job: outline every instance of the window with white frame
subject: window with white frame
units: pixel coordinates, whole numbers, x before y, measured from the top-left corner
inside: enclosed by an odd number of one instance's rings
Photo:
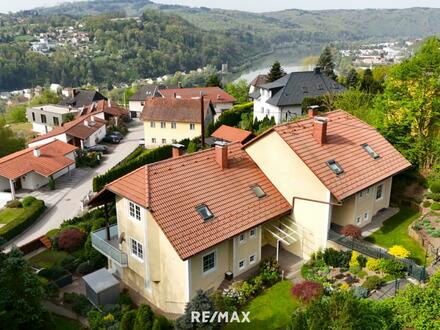
[[[143,250],[143,245],[135,239],[131,238],[131,254],[136,257],[143,260],[143,255],[144,257]]]
[[[150,122],[150,127],[153,128],[155,128],[156,124],[155,126],[156,123],[153,121]]]
[[[216,264],[216,252],[214,251],[211,252],[203,256],[202,264],[203,262],[202,271],[203,273],[207,273],[211,271],[215,270]]]
[[[134,219],[139,220],[141,220],[141,210],[140,206],[130,201],[128,202],[129,206],[129,216]]]
[[[245,266],[245,261],[244,260],[240,260],[238,264],[239,269],[242,270]]]
[[[163,122],[159,123],[161,124],[161,128],[166,128],[166,122],[161,121]]]
[[[240,234],[238,239],[239,243],[243,243],[245,240],[245,234]]]
[[[195,123],[190,123],[190,130],[195,130]]]
[[[172,122],[171,124],[171,128],[174,129],[176,129],[176,122]]]
[[[256,261],[256,256],[257,255],[253,254],[249,257],[249,264],[254,264]]]
[[[367,221],[369,217],[369,216],[368,212],[365,212],[364,215],[364,221]]]
[[[249,231],[249,235],[251,238],[256,237],[256,228],[254,228]]]
[[[166,144],[166,139],[162,139],[162,144]]]
[[[361,217],[360,216],[356,217],[356,221],[355,219],[356,223],[356,224],[360,224],[361,222]]]
[[[152,138],[152,143],[155,144],[156,142],[156,138]]]
[[[378,200],[383,198],[383,184],[379,184],[376,188],[376,200]]]

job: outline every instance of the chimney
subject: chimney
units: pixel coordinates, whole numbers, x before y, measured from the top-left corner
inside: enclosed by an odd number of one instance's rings
[[[174,92],[173,95],[174,98],[177,98],[177,93]]]
[[[183,155],[184,149],[184,145],[175,143],[177,144],[172,144],[172,158],[176,158]]]
[[[179,81],[177,84],[178,84],[178,88],[182,88],[182,82]]]
[[[314,69],[314,73],[316,74],[320,74],[321,72],[321,67],[320,66],[316,66]]]
[[[313,106],[309,106],[308,111],[308,118],[313,118],[318,115],[318,110],[319,106],[317,105],[311,105]]]
[[[72,108],[71,104],[70,106],[69,104],[68,111],[71,112]]]
[[[90,118],[93,123],[95,121],[95,117],[93,114]]]
[[[313,128],[313,136],[317,142],[321,145],[325,144],[326,140],[327,130],[327,118],[323,117],[314,117]]]
[[[216,141],[215,144],[215,158],[216,162],[220,165],[221,169],[223,170],[228,168],[228,146],[226,142],[220,141]]]
[[[84,126],[89,127],[89,121],[88,120],[84,120]]]
[[[39,149],[38,147],[34,149],[33,152],[33,153],[35,157],[39,157],[41,156],[41,152],[40,147]]]

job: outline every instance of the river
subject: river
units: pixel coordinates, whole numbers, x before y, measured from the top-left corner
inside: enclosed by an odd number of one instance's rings
[[[250,83],[258,74],[267,74],[269,71],[273,63],[277,60],[280,62],[284,71],[288,73],[292,72],[312,70],[313,66],[304,65],[303,60],[307,57],[314,55],[319,54],[319,49],[313,48],[308,50],[293,48],[284,49],[273,53],[260,59],[254,63],[247,69],[241,72],[239,76],[234,76],[234,82],[243,79]]]

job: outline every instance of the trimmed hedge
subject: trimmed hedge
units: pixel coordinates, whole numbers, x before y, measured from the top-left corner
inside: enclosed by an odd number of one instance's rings
[[[14,221],[9,222],[0,228],[0,236],[4,238],[7,242],[13,238],[18,235],[26,229],[35,222],[44,211],[46,207],[45,206],[44,201],[40,200],[34,200],[30,206],[24,208],[25,212],[20,216],[13,220]]]
[[[248,113],[253,111],[253,102],[249,102],[241,104],[235,105],[232,109],[224,111],[219,117],[217,121],[208,125],[206,131],[208,137],[217,129],[222,125],[227,125],[233,127],[238,126],[241,120],[241,115],[244,113]]]
[[[141,155],[131,160],[124,162],[117,166],[109,170],[105,173],[101,175],[94,177],[93,182],[93,191],[96,192],[101,190],[107,184],[133,171],[138,168],[147,164],[159,161],[164,160],[171,157],[172,153],[172,148],[170,145],[166,145],[153,149],[148,152]]]

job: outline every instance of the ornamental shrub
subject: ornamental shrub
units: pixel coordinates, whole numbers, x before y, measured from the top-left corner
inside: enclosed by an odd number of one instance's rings
[[[367,259],[364,255],[360,254],[359,254],[357,258],[357,260],[361,268],[364,268],[366,265]]]
[[[75,251],[81,247],[83,246],[87,237],[87,234],[80,230],[76,228],[73,228],[64,230],[59,234],[58,239],[58,245],[59,249],[65,250],[69,252],[71,252]]]
[[[380,265],[380,269],[383,273],[391,275],[395,278],[403,278],[406,272],[406,266],[402,263],[395,260],[381,259]]]
[[[368,258],[367,257],[366,267],[368,270],[376,272],[380,271],[380,263],[381,263],[380,259]]]
[[[350,224],[345,226],[341,229],[341,234],[347,237],[349,237],[355,239],[359,239],[362,237],[362,233],[361,229],[357,226]]]
[[[410,252],[402,246],[400,245],[393,245],[388,251],[388,253],[396,257],[401,258],[407,258],[410,256]]]
[[[148,305],[142,304],[139,308],[137,314],[134,324],[133,330],[140,330],[151,329],[153,325],[154,319],[154,314],[150,307]]]
[[[350,271],[354,273],[357,273],[361,268],[359,263],[358,258],[360,254],[356,251],[352,251],[351,260],[350,258],[349,267]]]
[[[431,209],[435,211],[440,210],[440,203],[436,203],[438,202],[434,203],[431,205]]]
[[[430,188],[431,192],[436,193],[440,193],[440,181],[436,181],[432,183],[431,182]]]
[[[369,292],[368,288],[361,286],[360,286],[352,289],[353,296],[354,296],[358,298],[367,298],[369,294]]]
[[[8,208],[21,208],[23,207],[22,203],[18,200],[15,199],[15,200],[8,201],[5,206]]]
[[[137,311],[135,310],[127,310],[123,315],[120,322],[119,330],[132,330],[133,328],[137,313]]]
[[[26,207],[24,208],[31,206],[32,204],[36,199],[35,197],[31,196],[27,196],[25,197],[24,197],[21,203],[23,207]]]
[[[263,283],[268,285],[272,285],[277,282],[280,278],[280,267],[278,263],[275,258],[272,257],[263,261],[260,266],[260,273]]]
[[[322,296],[324,292],[324,288],[322,284],[318,282],[310,281],[302,281],[304,282],[296,283],[291,290],[292,295],[298,299],[304,302],[308,302],[314,299],[318,298]]]
[[[437,202],[440,202],[440,193],[435,193],[429,192],[431,193],[427,193],[426,196],[428,198],[432,199]]]
[[[368,276],[365,281],[362,285],[365,288],[371,291],[371,290],[375,290],[381,288],[385,283],[385,281],[380,277],[376,275],[372,275],[374,276]]]

